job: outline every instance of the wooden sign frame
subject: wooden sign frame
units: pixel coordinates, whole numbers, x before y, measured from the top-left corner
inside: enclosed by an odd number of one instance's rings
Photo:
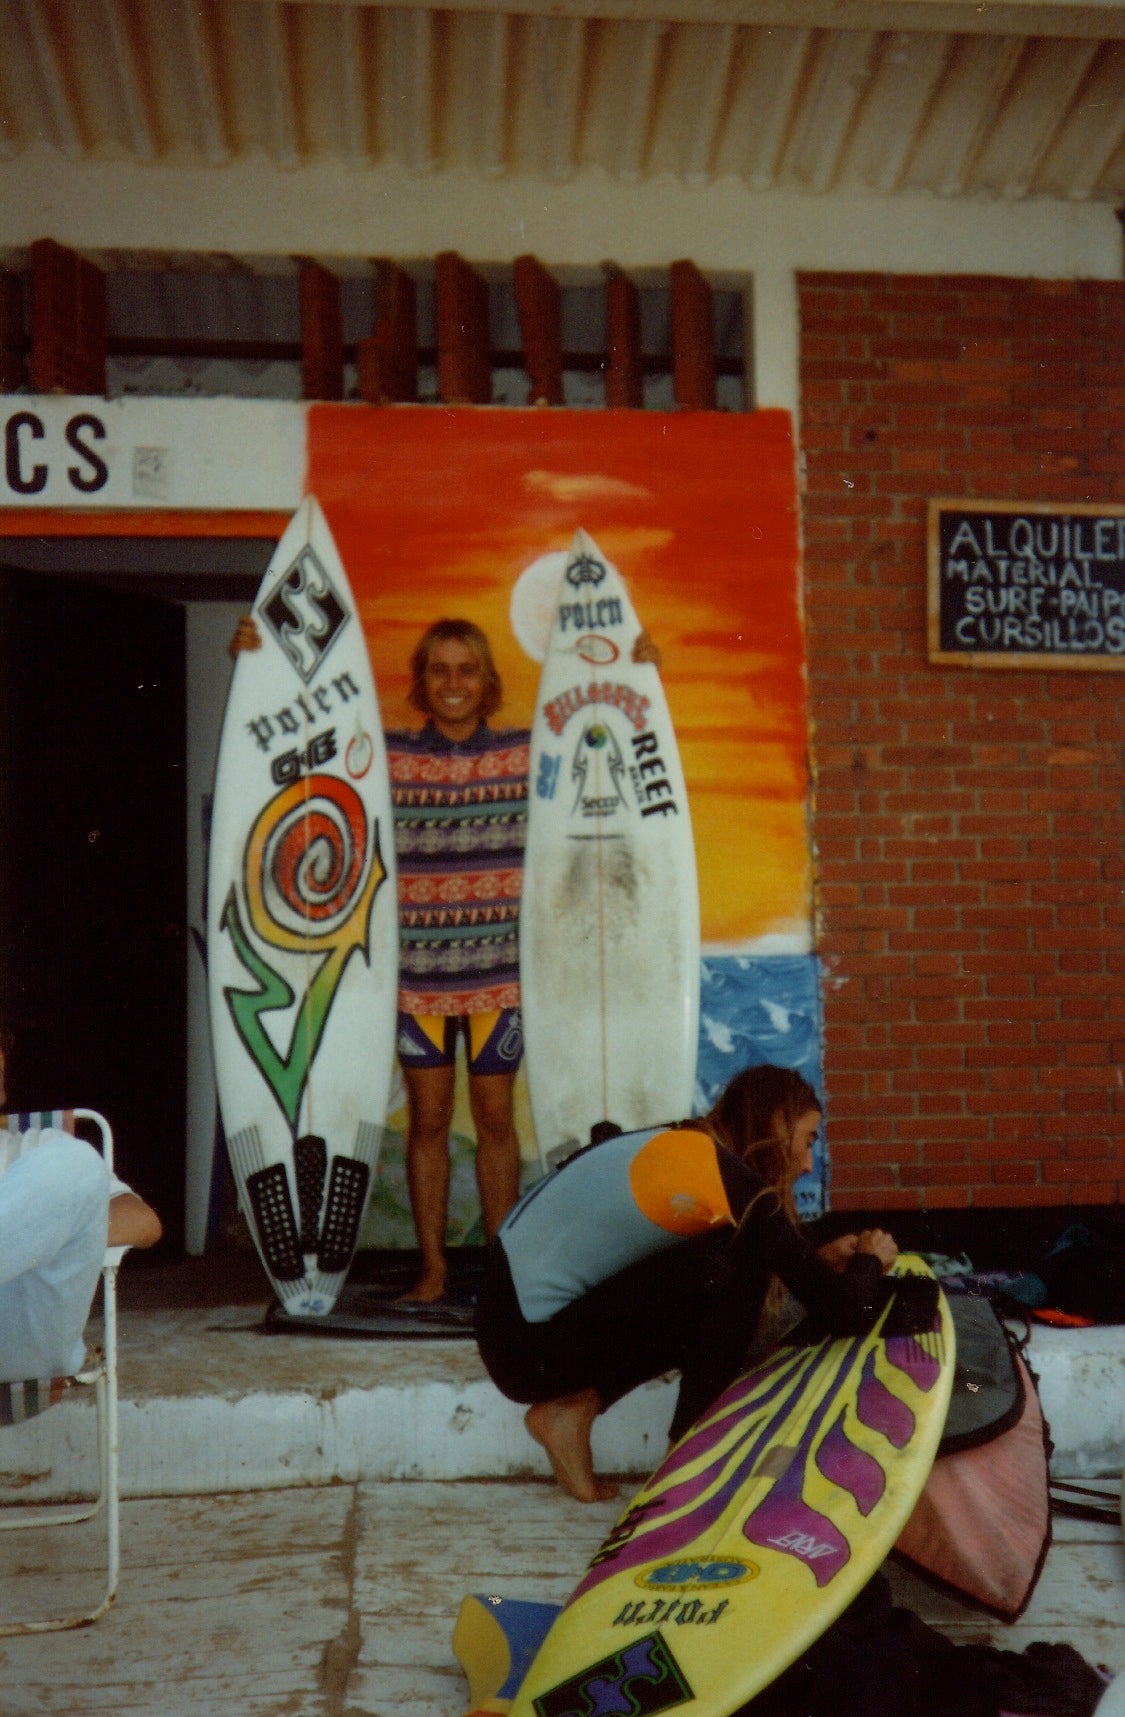
[[[927,643],[930,662],[974,668],[1125,672],[1125,503],[1024,502],[937,498],[929,500],[927,528]],[[964,649],[949,647],[949,586],[942,583],[942,521],[952,516],[959,519],[958,532],[965,531],[966,598],[976,582],[979,607],[956,616],[954,623],[967,632]],[[999,648],[969,647],[971,635],[994,631]],[[1093,626],[1114,643],[1112,648],[1081,642]],[[1118,567],[1118,583],[1106,583],[1095,576],[1098,565]],[[1013,521],[999,547],[996,541],[998,515]],[[1015,520],[1028,522],[1016,541]],[[1116,522],[1108,534],[1099,522]],[[1026,640],[1043,638],[1042,648]],[[1108,541],[1114,553],[1102,553]]]

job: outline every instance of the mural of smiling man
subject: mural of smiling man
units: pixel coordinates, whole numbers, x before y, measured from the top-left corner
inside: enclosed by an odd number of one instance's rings
[[[524,726],[531,720],[559,580],[575,531],[583,527],[621,574],[661,652],[663,681],[685,775],[698,865],[701,938],[700,1017],[695,1106],[701,1110],[736,1068],[764,1060],[796,1066],[819,1087],[819,1004],[812,944],[804,653],[798,590],[797,490],[790,419],[786,413],[682,414],[396,408],[392,413],[313,405],[309,410],[307,483],[325,507],[356,593],[389,730],[417,727],[408,666],[412,648],[435,615],[469,616],[486,636],[504,691],[503,720]],[[400,1087],[364,1232],[365,1245],[414,1245],[404,1163],[407,1107]],[[447,1243],[481,1242],[468,1075],[461,1057],[454,1078]],[[525,1166],[538,1154],[523,1069],[513,1085],[514,1120]],[[805,1215],[821,1209],[825,1171],[820,1145],[813,1171],[797,1185],[798,1206]]]

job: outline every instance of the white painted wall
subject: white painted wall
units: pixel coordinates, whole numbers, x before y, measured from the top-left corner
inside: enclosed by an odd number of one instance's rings
[[[463,169],[419,174],[394,164],[354,169],[333,160],[285,171],[260,158],[216,171],[104,160],[74,165],[43,145],[4,163],[0,247],[24,247],[45,234],[83,248],[227,252],[235,255],[430,258],[450,247],[477,261],[505,262],[530,249],[547,264],[595,267],[608,258],[626,267],[657,267],[688,255],[706,269],[751,270],[768,267],[1112,276],[1121,274],[1121,232],[1109,204],[1048,199],[978,200],[905,193],[893,196],[756,192],[734,178],[691,186],[669,175],[629,184],[590,170],[562,183],[512,176],[490,181]]]

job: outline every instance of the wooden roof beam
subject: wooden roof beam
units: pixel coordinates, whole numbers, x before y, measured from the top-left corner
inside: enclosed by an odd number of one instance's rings
[[[46,238],[31,245],[31,350],[28,377],[36,393],[105,394],[106,387],[107,318],[105,277],[100,269],[70,249]]]
[[[515,259],[513,270],[514,292],[520,324],[525,366],[529,379],[528,404],[563,405],[563,381],[561,294],[557,281],[534,256],[524,255]]]
[[[624,272],[611,265],[607,268],[606,289],[607,346],[606,353],[605,386],[606,408],[611,409],[639,409],[643,407],[643,373],[639,297],[637,288]]]
[[[395,264],[383,261],[376,264],[376,312],[371,336],[357,343],[358,386],[361,397],[372,404],[409,403],[417,399],[418,348],[417,341],[416,289],[413,278]]]
[[[336,276],[317,262],[306,258],[299,261],[299,285],[303,398],[318,400],[342,400],[344,395],[344,364],[340,284]]]
[[[8,270],[0,269],[0,392],[14,392],[26,383],[25,339],[23,321],[22,285],[19,275]]]
[[[714,311],[711,287],[695,264],[687,259],[672,263],[670,271],[674,389],[677,406],[684,409],[713,410],[716,405],[716,370],[714,352]]]
[[[436,259],[436,312],[438,392],[443,401],[453,404],[485,404],[491,401],[491,373],[488,292],[486,280],[455,252],[442,252]]]

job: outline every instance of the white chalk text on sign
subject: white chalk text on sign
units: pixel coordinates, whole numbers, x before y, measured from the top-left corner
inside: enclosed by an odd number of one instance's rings
[[[1125,668],[1125,506],[935,500],[929,503],[929,659],[984,667],[1033,668],[1037,666],[1119,671]]]

